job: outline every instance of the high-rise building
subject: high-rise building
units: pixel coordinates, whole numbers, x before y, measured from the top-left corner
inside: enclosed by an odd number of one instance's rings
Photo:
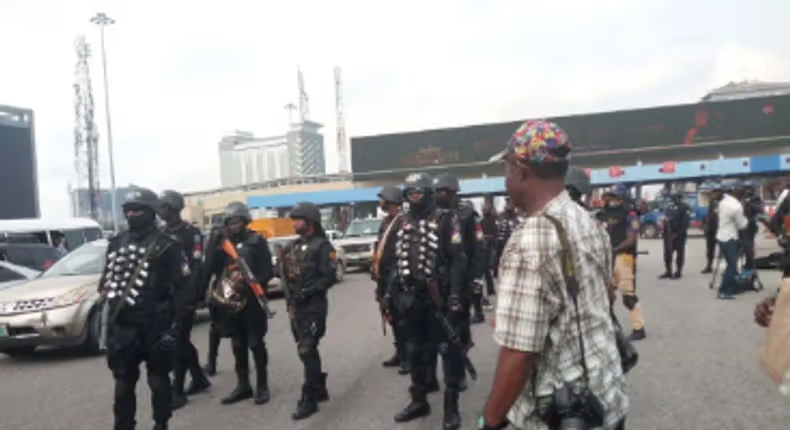
[[[0,106],[0,219],[35,218],[40,217],[39,204],[37,167],[35,145],[33,112],[29,110],[7,106]]]
[[[91,218],[90,195],[90,191],[84,187],[70,190],[71,199],[72,215],[76,217]],[[99,202],[98,219],[95,220],[106,230],[113,230],[112,209],[112,195],[111,190],[103,189],[100,190],[96,199]],[[133,185],[126,187],[116,187],[116,213],[118,217],[118,225],[125,226],[126,222],[121,207],[125,197],[130,191],[137,187]]]
[[[266,137],[256,137],[250,132],[237,132],[222,139],[219,143],[220,167],[221,183],[222,187],[233,187],[292,177],[321,175],[325,174],[325,164],[323,138],[319,131],[322,125],[308,121],[301,123],[295,123],[285,135]]]

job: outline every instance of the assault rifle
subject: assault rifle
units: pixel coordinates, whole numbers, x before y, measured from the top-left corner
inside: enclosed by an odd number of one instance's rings
[[[242,257],[238,253],[234,245],[226,238],[222,240],[221,247],[224,252],[229,256],[234,263],[238,265],[242,276],[249,286],[261,307],[270,319],[275,316],[275,312],[270,309],[263,287],[259,284],[250,268]]]
[[[427,284],[429,296],[430,296],[434,315],[440,323],[450,343],[459,348],[462,352],[465,368],[469,375],[473,380],[477,380],[477,373],[476,369],[468,356],[469,345],[464,344],[442,311],[442,305],[437,284],[435,280],[429,280]]]

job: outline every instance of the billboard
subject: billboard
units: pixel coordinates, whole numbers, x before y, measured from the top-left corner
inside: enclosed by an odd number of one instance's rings
[[[672,160],[706,158],[715,158],[720,154],[728,156],[748,155],[756,152],[754,144],[772,148],[790,145],[790,95],[786,95],[633,110],[549,118],[567,131],[574,145],[574,160],[589,166],[600,166]],[[351,142],[353,172],[357,174],[389,170],[416,169],[442,165],[463,167],[485,162],[494,154],[502,150],[510,136],[523,121],[354,138]]]
[[[0,219],[35,218],[40,217],[38,195],[38,187],[33,122],[33,115],[31,111],[22,109],[0,106]]]

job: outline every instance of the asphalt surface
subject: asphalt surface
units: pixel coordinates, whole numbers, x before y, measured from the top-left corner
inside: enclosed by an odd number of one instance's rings
[[[641,247],[651,253],[640,258],[638,290],[647,320],[648,339],[639,343],[640,362],[630,376],[631,413],[626,426],[632,429],[743,429],[786,430],[790,421],[790,399],[781,397],[758,367],[756,352],[764,332],[753,323],[752,312],[757,301],[775,291],[779,278],[778,272],[761,274],[767,290],[740,296],[734,301],[718,301],[708,286],[710,275],[699,275],[703,263],[704,243],[695,238],[688,243],[686,276],[680,281],[656,281],[663,267],[659,241],[642,241]],[[218,400],[233,388],[235,381],[230,343],[223,340],[218,373],[209,392],[193,397],[187,407],[175,413],[170,429],[375,429],[438,429],[441,421],[441,394],[430,395],[433,416],[407,425],[395,425],[391,417],[407,403],[408,379],[379,364],[392,353],[391,337],[382,337],[379,317],[373,301],[373,286],[364,274],[354,274],[332,289],[328,333],[320,346],[332,401],[322,404],[320,413],[296,424],[289,418],[298,398],[303,373],[287,323],[282,300],[272,302],[278,313],[271,323],[269,336],[271,403],[257,407],[250,401],[222,407]],[[103,359],[64,351],[40,351],[32,357],[13,359],[0,354],[0,430],[112,429],[112,380]],[[497,351],[491,340],[489,323],[474,327],[476,347],[470,354],[481,376],[461,398],[465,429],[473,428],[492,381]],[[151,428],[150,398],[144,376],[138,386],[138,428]],[[195,341],[205,359],[208,325],[202,322],[194,331]],[[627,321],[624,308],[618,304],[621,321]]]

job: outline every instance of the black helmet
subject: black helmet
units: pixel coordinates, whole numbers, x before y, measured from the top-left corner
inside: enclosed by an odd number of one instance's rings
[[[460,186],[459,182],[457,178],[451,175],[447,174],[441,174],[434,179],[433,186],[435,190],[443,189],[458,193],[460,190]]]
[[[160,194],[159,199],[161,205],[166,205],[171,208],[175,211],[180,213],[184,208],[185,204],[183,195],[175,191],[171,190],[165,190]]]
[[[379,197],[390,203],[399,204],[403,204],[403,194],[401,189],[395,186],[388,185],[383,187],[378,194],[378,198]]]
[[[148,208],[155,211],[158,209],[160,203],[156,194],[149,189],[143,188],[133,188],[124,196],[124,200],[122,206],[125,211],[128,206],[140,206]]]
[[[290,218],[295,219],[303,219],[311,223],[320,224],[321,220],[321,215],[320,211],[316,205],[312,203],[308,202],[303,202],[297,204],[292,210],[290,214]]]
[[[224,217],[225,221],[232,218],[240,218],[244,221],[249,223],[252,219],[251,215],[248,208],[245,203],[239,202],[232,202],[227,205],[224,211]]]
[[[565,185],[574,189],[579,193],[585,195],[589,195],[592,190],[590,179],[583,168],[576,166],[570,166],[565,177]]]
[[[404,187],[403,191],[404,195],[409,193],[411,191],[419,191],[425,193],[430,193],[433,189],[433,182],[430,176],[424,173],[415,173],[408,175],[404,182]]]

